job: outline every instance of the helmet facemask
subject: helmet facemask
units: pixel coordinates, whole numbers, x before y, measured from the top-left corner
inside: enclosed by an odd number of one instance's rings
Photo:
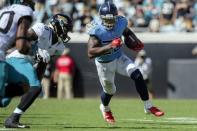
[[[106,15],[102,15],[100,16],[102,20],[102,24],[106,27],[106,29],[110,30],[113,29],[114,25],[115,27],[116,20],[116,16],[115,16],[112,14],[108,14]]]
[[[52,19],[50,23],[52,26],[54,31],[57,35],[62,41],[65,45],[71,38],[68,36],[68,32],[71,31],[72,31],[72,21],[67,18],[67,17],[60,15],[55,15],[53,19]]]
[[[58,35],[61,39],[63,42],[64,43],[66,43],[71,39],[68,35],[69,29],[67,29],[66,25],[65,27],[65,22],[62,20],[60,20],[60,25],[61,29],[59,33],[58,34]]]

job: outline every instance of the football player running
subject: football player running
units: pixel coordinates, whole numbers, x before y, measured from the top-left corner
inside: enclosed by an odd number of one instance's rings
[[[105,121],[112,124],[115,123],[115,119],[111,111],[109,104],[112,97],[116,91],[116,87],[114,83],[115,74],[116,72],[122,75],[130,77],[135,83],[136,89],[141,99],[144,103],[144,109],[145,113],[150,113],[158,117],[164,115],[164,112],[152,105],[151,101],[149,99],[147,88],[141,73],[138,68],[134,65],[133,61],[128,58],[122,51],[121,47],[123,43],[120,37],[124,36],[125,42],[128,48],[133,49],[131,50],[137,51],[141,50],[144,46],[143,44],[127,26],[128,24],[127,19],[123,16],[119,16],[117,9],[114,3],[108,1],[101,5],[99,10],[100,20],[91,22],[89,25],[87,25],[89,35],[90,35],[88,43],[88,55],[90,59],[95,58],[95,62],[100,82],[104,91],[101,94],[101,100],[100,109],[102,113],[103,117]]]
[[[18,50],[13,51],[12,53],[8,55],[6,60],[10,67],[10,69],[8,73],[8,75],[14,72],[15,72],[16,75],[12,75],[12,76],[8,78],[8,83],[12,85],[18,85],[22,83],[22,85],[26,85],[29,90],[23,95],[19,104],[11,115],[6,119],[5,123],[5,127],[10,128],[26,128],[30,127],[19,123],[19,120],[21,116],[29,107],[34,101],[40,93],[41,91],[41,87],[40,80],[45,70],[46,65],[49,61],[50,60],[50,56],[59,55],[64,51],[65,45],[70,39],[69,35],[68,37],[68,32],[72,30],[72,20],[69,16],[62,14],[55,14],[51,20],[49,25],[45,25],[41,23],[38,23],[34,25],[29,29],[28,34],[28,38],[32,41],[36,41],[32,46],[30,53],[31,54],[25,55],[21,54]],[[28,56],[31,55],[35,58],[37,63],[38,63],[37,70],[37,74],[32,64],[33,60]],[[41,64],[43,66],[38,66]]]

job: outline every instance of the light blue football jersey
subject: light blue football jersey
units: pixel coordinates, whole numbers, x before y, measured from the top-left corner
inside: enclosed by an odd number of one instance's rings
[[[116,23],[112,30],[107,30],[103,24],[102,26],[102,21],[100,20],[101,19],[92,21],[90,25],[89,26],[88,34],[91,36],[92,35],[96,36],[101,42],[102,45],[106,45],[107,44],[116,38],[121,38],[122,35],[128,24],[127,19],[125,17],[121,16],[117,16]],[[106,62],[113,61],[115,59],[120,57],[122,53],[122,51],[121,47],[120,47],[113,49],[109,52],[105,54],[95,58],[99,62]]]

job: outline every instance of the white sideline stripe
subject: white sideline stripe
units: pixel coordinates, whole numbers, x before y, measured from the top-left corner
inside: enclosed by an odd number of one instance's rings
[[[12,131],[17,129],[10,129],[4,128],[0,128],[0,131]]]
[[[167,118],[165,119],[174,120],[192,120],[190,121],[195,120],[193,121],[197,120],[197,118],[193,117],[173,117],[171,118]]]
[[[170,118],[165,118],[162,120],[163,119],[158,120],[146,119],[147,118],[143,119],[120,119],[123,120],[131,121],[146,122],[158,122],[162,123],[160,122],[167,123],[178,123],[193,124],[197,124],[197,118],[193,117],[172,117]],[[197,128],[196,126],[195,128]]]

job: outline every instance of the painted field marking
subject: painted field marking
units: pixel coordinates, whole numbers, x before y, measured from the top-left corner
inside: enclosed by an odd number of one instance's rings
[[[12,131],[17,129],[12,129],[4,128],[0,128],[0,131]]]
[[[129,119],[121,119],[123,122],[125,120],[130,121],[145,122],[151,122],[166,123],[171,123],[186,124],[197,124],[197,118],[193,117],[169,117],[171,118],[166,118],[157,120],[153,119],[155,120],[151,119],[145,119],[147,118],[141,119],[131,119],[133,118]]]

